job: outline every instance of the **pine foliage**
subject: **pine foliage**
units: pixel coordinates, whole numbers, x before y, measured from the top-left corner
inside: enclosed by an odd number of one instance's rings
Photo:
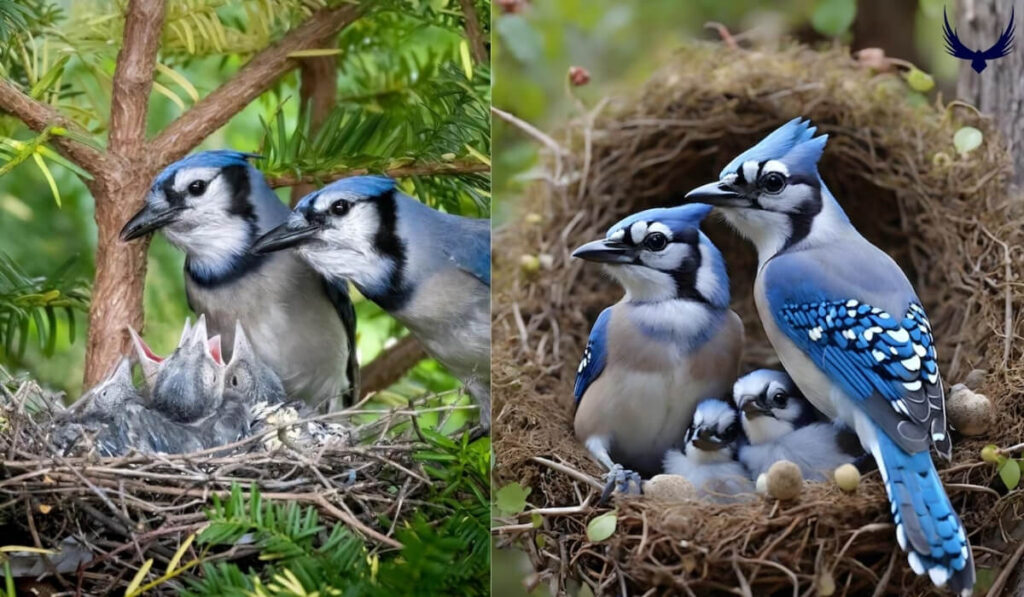
[[[34,330],[38,340],[40,349],[44,354],[52,355],[57,343],[58,317],[66,318],[68,333],[68,341],[73,343],[76,332],[76,317],[86,310],[89,298],[85,283],[74,275],[69,262],[50,275],[34,277],[28,275],[5,254],[0,253],[0,354],[20,359],[24,353],[30,336],[30,328]]]

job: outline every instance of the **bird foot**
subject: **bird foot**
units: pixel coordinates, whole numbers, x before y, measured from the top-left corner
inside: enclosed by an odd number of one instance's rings
[[[624,469],[621,465],[616,464],[606,475],[606,483],[598,504],[605,504],[613,493],[616,492],[628,495],[638,495],[642,493],[642,480],[640,475],[634,471],[628,469]]]

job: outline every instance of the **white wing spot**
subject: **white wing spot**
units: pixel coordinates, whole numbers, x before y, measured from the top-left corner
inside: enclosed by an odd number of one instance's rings
[[[909,333],[904,329],[900,328],[895,330],[890,330],[886,332],[892,339],[899,343],[905,343],[910,340]]]

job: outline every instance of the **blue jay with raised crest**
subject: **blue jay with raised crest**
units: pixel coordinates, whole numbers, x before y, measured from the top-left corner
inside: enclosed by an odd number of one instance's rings
[[[601,313],[594,324],[575,379],[575,435],[610,473],[605,496],[616,486],[625,491],[640,479],[660,472],[665,452],[679,442],[699,401],[710,396],[727,396],[737,375],[743,340],[743,327],[739,317],[729,307],[729,281],[721,254],[698,227],[712,207],[703,204],[643,211],[623,219],[608,230],[605,238],[588,243],[574,250],[573,257],[599,263],[626,289],[623,299]]]
[[[198,314],[205,314],[211,333],[221,335],[225,346],[232,346],[236,319],[244,324],[262,359],[279,375],[290,398],[300,398],[315,407],[339,408],[342,402],[351,404],[358,393],[358,367],[355,348],[355,314],[344,279],[325,280],[289,250],[273,255],[256,255],[249,250],[256,238],[285,221],[291,212],[269,186],[261,173],[248,162],[253,155],[221,149],[193,154],[167,167],[154,181],[143,208],[124,225],[120,238],[127,242],[159,229],[173,245],[185,252],[185,282],[189,306]]]
[[[798,118],[788,122],[726,165],[718,180],[688,192],[686,200],[718,206],[727,222],[756,246],[759,264],[753,292],[762,324],[783,365],[805,396],[822,412],[855,430],[865,450],[874,455],[887,490],[899,542],[916,574],[927,574],[936,586],[947,586],[960,595],[970,595],[975,581],[974,563],[966,532],[942,486],[930,454],[931,446],[948,459],[951,451],[942,386],[930,324],[917,295],[898,264],[858,233],[818,173],[817,166],[828,136],[815,136],[815,127]]]
[[[724,400],[709,398],[698,403],[690,425],[685,432],[682,446],[668,450],[663,457],[663,469],[665,473],[681,475],[692,483],[700,497],[716,502],[727,503],[741,501],[743,494],[753,494],[755,488],[747,468],[738,460],[743,438],[740,416],[733,405]]]
[[[733,386],[733,402],[739,410],[746,443],[739,449],[739,459],[755,479],[777,461],[786,460],[798,464],[805,480],[822,481],[832,478],[834,469],[843,464],[855,462],[862,453],[853,432],[839,423],[829,421],[809,403],[786,372],[769,369],[758,369],[740,377]]]
[[[459,378],[480,406],[481,427],[490,429],[490,220],[458,216],[435,210],[402,192],[393,179],[382,176],[359,176],[342,179],[304,197],[284,223],[262,236],[252,247],[254,254],[265,254],[296,246],[298,255],[329,281],[350,280],[360,292],[402,323],[422,344],[426,352]]]

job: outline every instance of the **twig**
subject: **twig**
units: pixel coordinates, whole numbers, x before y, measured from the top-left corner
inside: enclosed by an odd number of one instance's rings
[[[474,0],[460,0],[461,9],[466,22],[465,27],[466,33],[474,60],[478,63],[486,65],[489,61],[484,37],[477,12],[474,5]]]
[[[1024,540],[1022,540],[1012,555],[1006,563],[999,575],[993,583],[985,597],[997,597],[1000,593],[1012,574],[1017,571],[1017,565],[1024,553]]]
[[[382,390],[393,384],[421,360],[427,357],[422,346],[415,337],[410,335],[402,338],[379,354],[376,358],[361,369],[361,392],[363,396]]]
[[[322,494],[316,493],[313,498],[314,503],[331,515],[357,530],[363,534],[389,546],[399,549],[403,548],[403,544],[392,538],[384,535],[369,527],[353,516],[345,512],[327,500]]]
[[[461,161],[417,164],[386,169],[382,173],[393,178],[420,176],[451,175],[460,175],[489,172],[491,168],[486,164],[476,161],[461,160]],[[369,174],[375,172],[367,168],[345,168],[320,174],[286,174],[268,178],[268,182],[272,188],[287,187],[300,184],[326,184],[345,177]]]
[[[297,65],[297,61],[288,56],[294,52],[316,48],[360,16],[361,6],[346,3],[334,8],[326,8],[316,12],[305,22],[287,33],[281,40],[258,53],[229,80],[197,103],[174,121],[151,142],[149,150],[158,163],[166,164],[177,160],[211,134],[272,85],[281,76]]]
[[[490,111],[503,120],[511,124],[547,147],[554,153],[559,156],[563,155],[567,153],[556,141],[546,134],[527,122],[515,116],[496,107],[492,106]]]
[[[543,457],[535,456],[530,459],[538,463],[569,476],[594,488],[599,491],[603,491],[604,486],[588,475],[562,464],[554,462]]]

